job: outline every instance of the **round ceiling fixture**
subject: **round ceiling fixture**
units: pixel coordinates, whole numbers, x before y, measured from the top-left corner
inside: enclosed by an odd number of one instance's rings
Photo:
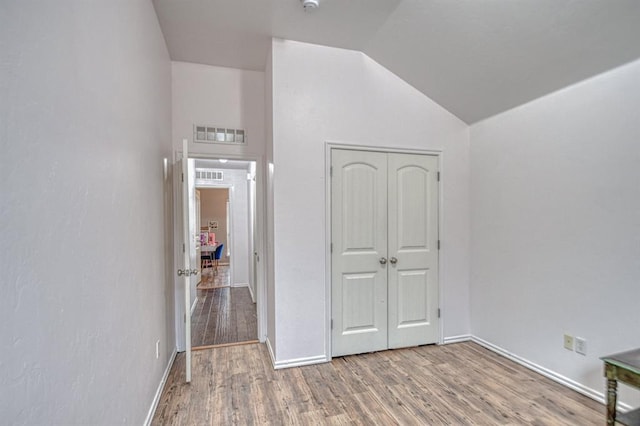
[[[308,11],[313,10],[319,7],[319,0],[299,0],[301,1],[305,11]]]

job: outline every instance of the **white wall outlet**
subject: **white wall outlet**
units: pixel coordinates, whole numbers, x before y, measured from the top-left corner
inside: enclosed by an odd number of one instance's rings
[[[155,348],[156,346],[156,359],[159,359],[160,349],[160,340],[157,340],[156,343]]]
[[[576,337],[575,340],[575,351],[580,354],[586,356],[587,354],[587,343],[586,339],[580,337]]]
[[[564,348],[568,350],[573,351],[574,349],[574,337],[566,334],[564,336]]]

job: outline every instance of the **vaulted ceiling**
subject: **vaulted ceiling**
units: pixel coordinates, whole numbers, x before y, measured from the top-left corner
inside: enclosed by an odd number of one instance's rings
[[[153,0],[172,60],[263,71],[271,37],[275,37],[362,51],[467,123],[473,123],[615,67],[640,58],[640,0],[320,0],[320,8],[305,13],[300,0]]]

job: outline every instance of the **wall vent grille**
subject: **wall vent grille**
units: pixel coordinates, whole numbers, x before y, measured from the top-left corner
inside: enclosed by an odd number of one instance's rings
[[[197,168],[195,172],[196,180],[201,181],[213,181],[217,182],[225,180],[224,179],[223,171],[218,170],[206,169],[199,169]]]
[[[194,141],[200,143],[231,144],[235,145],[242,144],[246,144],[247,137],[245,129],[233,129],[214,126],[194,125]]]

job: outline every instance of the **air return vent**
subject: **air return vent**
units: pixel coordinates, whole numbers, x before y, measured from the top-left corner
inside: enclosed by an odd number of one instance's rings
[[[232,129],[213,126],[194,125],[194,141],[200,143],[231,144],[246,144],[246,131],[242,129]]]
[[[200,181],[211,182],[216,181],[214,182],[224,181],[223,171],[218,170],[206,169],[202,169],[196,168],[195,174],[196,176],[196,180]]]

